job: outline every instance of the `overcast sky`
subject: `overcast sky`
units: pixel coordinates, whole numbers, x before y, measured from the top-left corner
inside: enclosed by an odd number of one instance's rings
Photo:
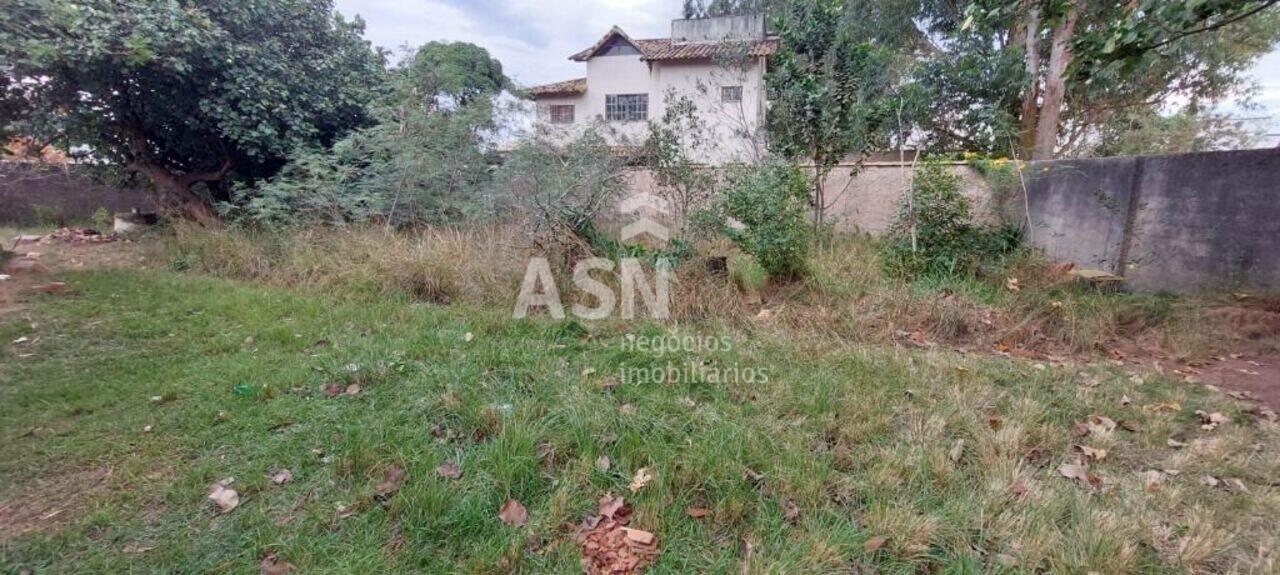
[[[567,60],[568,56],[594,43],[613,25],[618,25],[634,38],[663,37],[669,35],[669,22],[680,15],[682,0],[336,0],[339,11],[348,16],[359,14],[367,22],[367,36],[375,45],[394,50],[403,45],[415,46],[434,40],[471,42],[484,47],[502,63],[507,74],[521,84],[532,85],[585,76],[585,65]],[[1250,115],[1268,115],[1280,120],[1280,52],[1275,52],[1259,61],[1252,74],[1261,84],[1262,91],[1254,100],[1265,108],[1263,112],[1246,112]],[[1223,108],[1234,112],[1237,107],[1229,105]]]

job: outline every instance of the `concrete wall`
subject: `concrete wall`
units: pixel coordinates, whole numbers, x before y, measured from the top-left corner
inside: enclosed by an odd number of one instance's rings
[[[706,18],[673,20],[671,26],[673,42],[712,42],[728,40],[744,40],[763,39],[765,35],[764,14],[750,14],[746,15]]]
[[[149,211],[154,209],[152,198],[144,190],[103,184],[79,173],[79,166],[54,166],[30,163],[0,162],[0,223],[24,225],[54,222],[38,222],[36,215],[36,207],[49,214],[60,214],[66,223],[88,223],[96,209],[105,208],[110,212],[125,211],[136,208]]]
[[[1055,259],[1124,276],[1128,287],[1141,291],[1191,292],[1224,289],[1280,290],[1280,184],[1280,150],[1251,150],[1174,155],[1046,162],[1030,165],[1028,188],[1031,242]]]
[[[827,187],[828,200],[831,204],[828,210],[828,218],[839,231],[868,233],[878,235],[888,231],[907,188],[911,171],[910,162],[904,165],[897,162],[869,162],[854,176],[850,165],[836,166],[828,176]],[[990,191],[981,175],[967,165],[957,164],[950,167],[965,181],[964,193],[973,201],[974,216],[983,221],[994,221],[997,216]],[[628,175],[626,197],[644,194],[660,195],[659,188],[650,170],[637,168]]]

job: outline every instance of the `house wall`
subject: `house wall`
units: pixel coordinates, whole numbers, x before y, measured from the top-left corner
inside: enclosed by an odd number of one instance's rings
[[[648,122],[606,122],[605,107],[606,95],[641,93],[649,95],[648,115],[649,121],[660,121],[665,111],[668,94],[684,95],[693,99],[707,128],[707,145],[689,152],[696,162],[718,165],[733,161],[751,161],[761,156],[764,148],[762,130],[765,107],[764,67],[762,61],[754,60],[739,68],[727,68],[708,61],[682,62],[644,62],[636,55],[594,57],[587,62],[587,92],[578,97],[540,97],[537,101],[538,128],[554,139],[568,139],[592,127],[598,127],[603,135],[614,145],[640,145],[648,132]],[[575,121],[573,125],[549,124],[549,106],[557,104],[575,104]],[[743,86],[743,99],[738,103],[721,102],[720,86]]]

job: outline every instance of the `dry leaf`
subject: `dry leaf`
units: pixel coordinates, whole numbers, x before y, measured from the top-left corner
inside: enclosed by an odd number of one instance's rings
[[[1226,423],[1230,420],[1226,416],[1218,412],[1208,413],[1198,409],[1195,413],[1200,419],[1202,424],[1201,429],[1209,431],[1214,430],[1222,424]]]
[[[214,503],[220,513],[224,514],[229,512],[236,508],[239,504],[239,497],[236,491],[228,488],[221,483],[217,483],[212,486],[208,499]]]
[[[1026,494],[1027,488],[1022,478],[1018,478],[1010,487],[1010,493],[1016,498],[1020,498]]]
[[[710,514],[710,510],[703,507],[691,506],[686,509],[686,514],[690,517],[696,519],[700,519]]]
[[[474,337],[475,337],[473,333],[471,332],[466,332],[463,337],[464,342],[469,342],[473,341]]]
[[[291,471],[287,469],[281,469],[271,475],[271,481],[276,485],[282,485],[291,481],[293,477]]]
[[[952,463],[959,463],[963,455],[964,439],[957,439],[949,451],[949,458]]]
[[[400,488],[406,478],[406,473],[404,469],[398,465],[393,464],[386,471],[383,481],[377,484],[374,489],[375,497],[380,498],[387,498],[396,493]]]
[[[1144,488],[1149,492],[1160,491],[1163,481],[1164,475],[1160,470],[1148,470],[1143,473],[1143,478]]]
[[[624,527],[622,529],[627,539],[641,545],[650,545],[655,541],[655,537],[653,533],[646,531]]]
[[[1106,458],[1107,452],[1105,449],[1093,448],[1083,445],[1076,445],[1075,448],[1083,454],[1086,458],[1095,462],[1101,461]]]
[[[626,504],[624,498],[615,496],[611,493],[607,493],[598,500],[598,515],[611,519],[622,519],[628,516],[631,510]]]
[[[342,385],[337,383],[328,383],[323,386],[322,390],[325,395],[330,398],[336,397],[344,393],[346,388]]]
[[[455,480],[461,478],[461,472],[459,468],[456,464],[450,462],[439,465],[436,469],[437,474],[441,477],[448,479]]]
[[[1101,487],[1102,481],[1100,477],[1089,472],[1085,466],[1076,464],[1063,464],[1058,468],[1059,473],[1064,477],[1082,482],[1088,487],[1095,489]]]
[[[645,487],[653,478],[653,477],[650,467],[642,467],[635,473],[631,482],[629,485],[629,490],[634,493]]]
[[[508,525],[519,527],[526,525],[528,521],[528,513],[524,506],[514,499],[509,499],[502,507],[498,515],[499,519],[504,523]]]
[[[1126,407],[1132,404],[1131,398],[1127,395],[1122,395],[1120,402],[1121,405]]]
[[[288,562],[280,561],[274,552],[264,557],[259,564],[261,575],[287,575],[293,572],[294,566]]]
[[[1107,417],[1103,416],[1093,415],[1086,424],[1089,430],[1090,435],[1098,437],[1104,437],[1111,434],[1117,426],[1116,422]]]
[[[610,458],[606,455],[602,455],[597,458],[595,462],[595,466],[598,471],[602,473],[608,472],[611,467],[611,462]]]
[[[800,514],[800,510],[799,508],[792,499],[788,498],[782,502],[782,506],[784,513],[784,519],[790,524],[795,524],[799,518]]]
[[[866,541],[863,546],[864,552],[870,554],[874,553],[879,549],[887,542],[887,538],[882,536],[875,536]]]
[[[1018,278],[1014,277],[1006,278],[1005,285],[1006,289],[1012,292],[1016,292],[1020,291],[1020,287]]]
[[[1188,444],[1173,438],[1169,438],[1166,442],[1166,445],[1170,447],[1175,449],[1179,449],[1187,446]]]

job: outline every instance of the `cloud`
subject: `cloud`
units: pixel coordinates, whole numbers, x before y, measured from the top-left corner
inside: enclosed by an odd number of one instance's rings
[[[669,34],[669,22],[680,15],[680,0],[464,0],[422,0],[411,3],[393,0],[336,0],[337,9],[346,16],[360,15],[367,23],[366,35],[375,45],[395,50],[404,45],[415,46],[431,41],[466,41],[482,46],[502,62],[505,71],[518,82],[528,85],[547,83],[585,75],[585,65],[569,61],[568,56],[592,44],[613,25],[619,25],[634,37],[663,37]]]

